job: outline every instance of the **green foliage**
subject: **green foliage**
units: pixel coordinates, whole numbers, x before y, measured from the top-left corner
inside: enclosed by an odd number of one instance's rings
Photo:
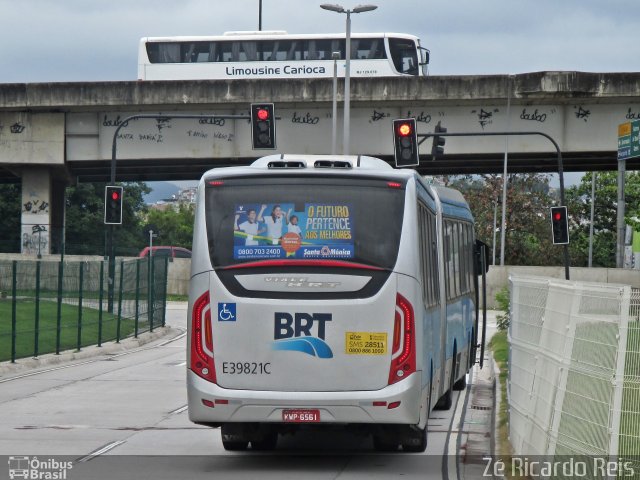
[[[507,198],[505,244],[505,263],[511,265],[562,265],[562,248],[553,247],[550,230],[549,207],[557,203],[551,195],[549,186],[550,174],[514,174],[509,176],[507,188]],[[461,191],[469,204],[474,215],[476,236],[490,246],[493,242],[494,212],[498,231],[502,216],[502,175],[481,175],[457,177],[449,185]],[[500,231],[496,236],[496,259],[499,260]]]
[[[153,242],[156,244],[179,246],[191,249],[192,244],[195,209],[193,204],[180,204],[177,210],[170,208],[163,210],[151,210],[147,217],[147,222],[157,227],[160,233],[158,238]]]
[[[597,172],[596,177],[596,194],[593,225],[594,229],[593,262],[593,267],[615,267],[616,261],[615,255],[616,249],[617,197],[618,193],[617,172]],[[588,173],[583,176],[580,183],[567,189],[566,195],[570,224],[570,247],[572,266],[587,266],[590,222],[592,173]],[[626,209],[625,220],[627,224],[633,226],[635,230],[640,230],[640,172],[633,171],[626,174],[625,183],[625,195]]]
[[[12,253],[16,253],[20,252],[21,225],[21,186],[18,184],[0,184],[0,252]]]
[[[76,186],[68,187],[66,194],[66,241],[65,250],[67,254],[90,255],[103,255],[105,251],[104,196],[105,183],[81,183]],[[116,255],[136,256],[144,245],[143,226],[143,215],[146,208],[142,195],[150,192],[150,188],[143,182],[132,182],[123,184],[124,188],[123,201],[123,224],[114,226],[114,240]]]
[[[510,296],[509,292],[508,287],[505,287],[496,293],[495,297],[497,309],[505,313],[496,315],[497,325],[497,329],[500,331],[505,331],[508,329],[510,321],[510,314],[509,310],[510,304]]]

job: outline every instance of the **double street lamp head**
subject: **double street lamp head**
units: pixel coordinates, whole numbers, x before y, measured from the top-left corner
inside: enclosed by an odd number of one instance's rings
[[[360,13],[377,9],[377,5],[359,5],[355,7],[351,10],[347,10],[340,5],[336,4],[323,4],[319,6],[322,7],[321,8],[339,13]]]

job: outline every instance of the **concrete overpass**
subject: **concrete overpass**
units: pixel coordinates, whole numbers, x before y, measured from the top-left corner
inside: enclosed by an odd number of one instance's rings
[[[141,113],[180,114],[246,114],[251,102],[270,101],[276,103],[278,152],[318,154],[330,153],[332,85],[331,79],[299,80],[203,81],[0,84],[0,182],[23,181],[23,231],[63,224],[64,186],[71,181],[103,181],[108,179],[112,137],[117,126],[129,115]],[[537,72],[518,75],[351,79],[351,151],[392,160],[391,119],[416,116],[420,133],[432,132],[438,120],[451,132],[541,131],[554,137],[562,149],[566,171],[616,169],[617,124],[640,117],[640,73]],[[248,121],[200,122],[196,120],[138,120],[121,129],[118,144],[118,181],[141,180],[197,179],[208,168],[249,162],[267,152],[251,151]],[[424,174],[501,172],[505,145],[504,137],[447,138],[444,159],[433,162],[429,161],[430,142],[423,144],[420,171]],[[557,171],[554,147],[543,137],[509,137],[509,171]],[[640,159],[628,161],[628,168],[639,168]]]

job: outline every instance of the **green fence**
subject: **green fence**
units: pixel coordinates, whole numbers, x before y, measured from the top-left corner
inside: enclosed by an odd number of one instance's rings
[[[89,345],[100,345],[104,342],[117,341],[165,325],[167,275],[168,267],[166,258],[150,258],[116,260],[113,288],[109,290],[108,261],[44,261],[24,260],[0,261],[0,361],[29,357],[72,349],[78,350]]]

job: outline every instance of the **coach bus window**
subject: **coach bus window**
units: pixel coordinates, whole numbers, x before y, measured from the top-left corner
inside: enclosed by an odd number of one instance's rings
[[[400,73],[412,75],[418,75],[418,62],[416,45],[413,41],[405,39],[395,38],[389,38],[389,44],[391,56],[396,70]]]

